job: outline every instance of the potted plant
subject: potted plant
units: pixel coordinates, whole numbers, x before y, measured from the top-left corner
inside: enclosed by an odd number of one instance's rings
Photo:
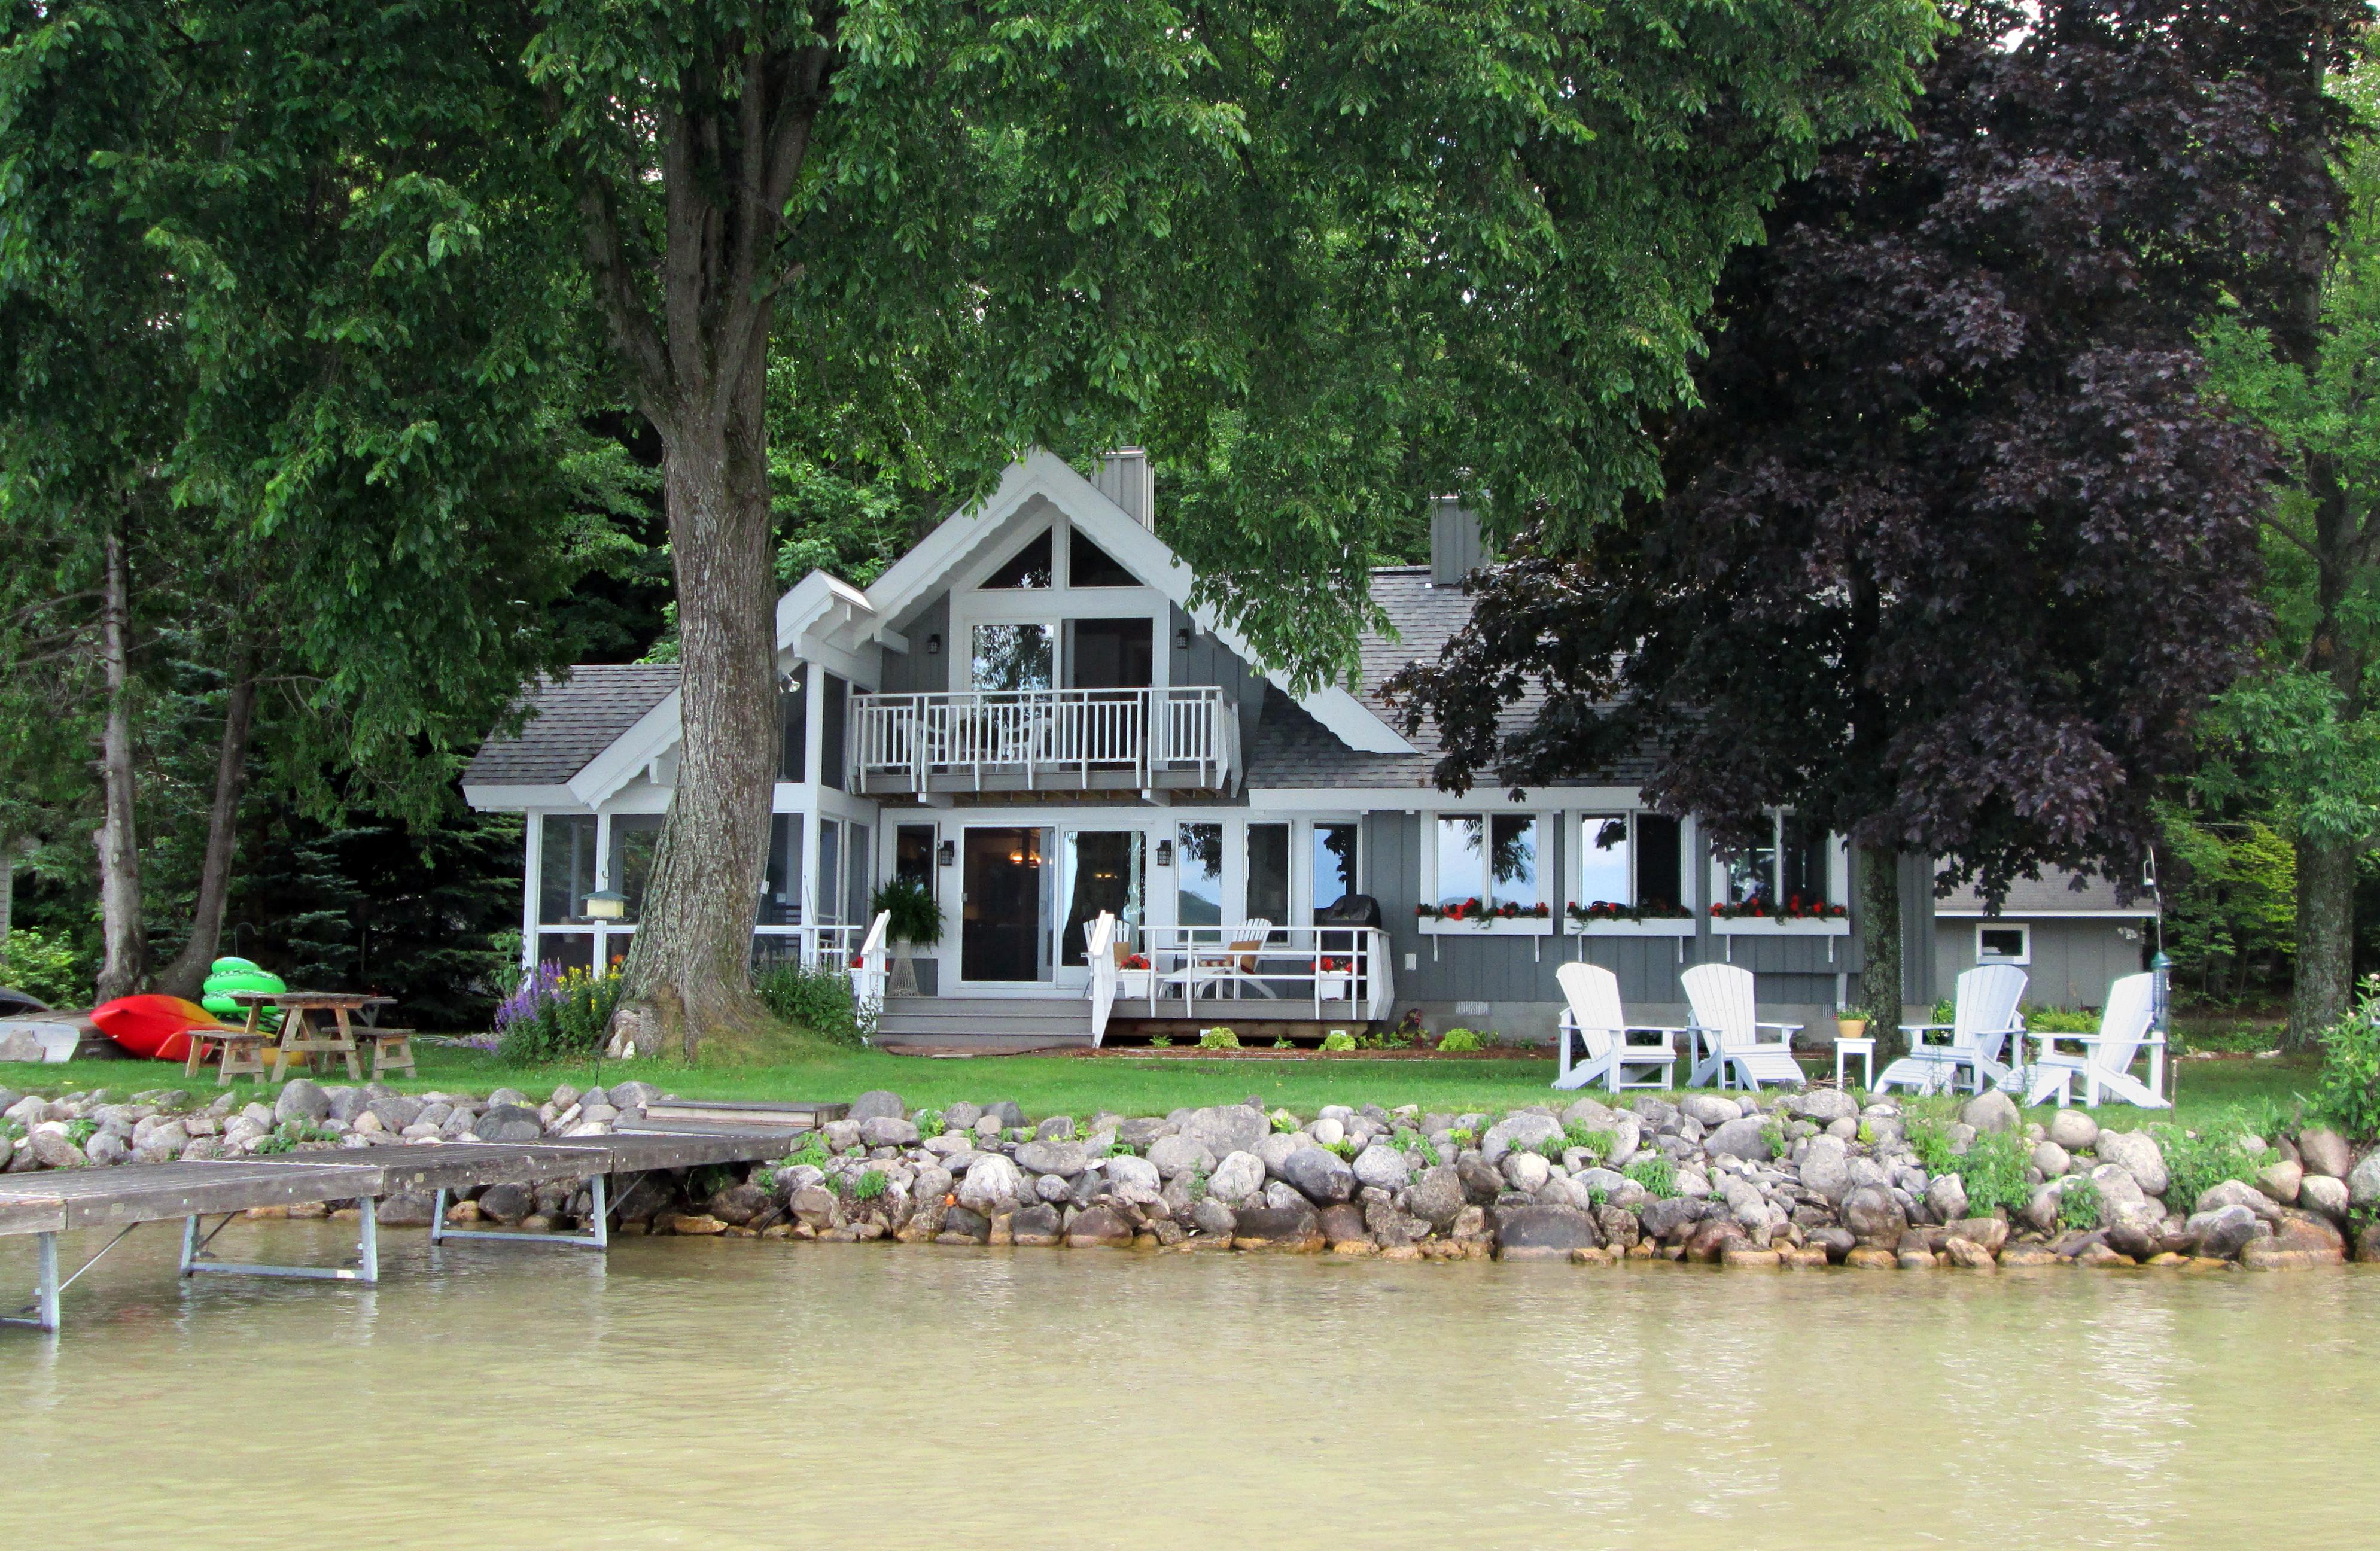
[[[1125,945],[1120,942],[1115,946],[1118,967],[1116,994],[1119,999],[1133,1000],[1145,999],[1150,995],[1150,961],[1144,953],[1127,951]]]
[[[1354,959],[1349,957],[1318,956],[1315,961],[1317,994],[1320,1000],[1346,1000],[1352,997]]]
[[[939,942],[943,931],[943,915],[928,885],[915,878],[896,878],[876,888],[871,898],[871,913],[888,913],[887,936],[892,946],[893,964],[887,987],[887,995],[917,995],[917,985],[914,969],[914,950],[918,946],[929,946]]]

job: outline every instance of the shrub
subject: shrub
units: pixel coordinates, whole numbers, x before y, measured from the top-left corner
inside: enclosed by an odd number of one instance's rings
[[[1170,1036],[1160,1032],[1150,1034],[1148,1038],[1148,1044],[1152,1048],[1170,1048],[1173,1042]]]
[[[869,914],[889,913],[888,938],[924,946],[940,941],[945,925],[942,912],[927,884],[915,878],[896,878],[873,890]]]
[[[2202,1193],[2227,1179],[2253,1183],[2259,1170],[2270,1158],[2248,1153],[2240,1143],[2257,1129],[2245,1111],[2229,1110],[2203,1120],[2193,1132],[2164,1121],[2148,1126],[2147,1130],[2158,1142],[2170,1181],[2166,1196],[2175,1209],[2188,1215]]]
[[[1617,1141],[1616,1134],[1608,1130],[1589,1129],[1576,1122],[1564,1122],[1564,1145],[1580,1148],[1594,1154],[1598,1158],[1609,1157],[1616,1146]]]
[[[2098,1012],[2084,1008],[2037,1008],[2025,1009],[2024,1020],[2027,1029],[2034,1032],[2063,1033],[2094,1033],[2101,1023]]]
[[[1660,1199],[1673,1198],[1679,1194],[1674,1168],[1667,1155],[1655,1153],[1632,1160],[1622,1171],[1624,1177],[1635,1182],[1654,1197]]]
[[[1356,1043],[1353,1035],[1344,1031],[1334,1031],[1323,1039],[1318,1048],[1326,1052],[1354,1051],[1356,1047]]]
[[[2102,1203],[2100,1192],[2095,1182],[2085,1177],[2062,1188],[2058,1203],[2058,1219],[2060,1227],[2070,1231],[2087,1231],[2098,1226]]]
[[[823,1169],[831,1157],[822,1132],[813,1130],[804,1139],[802,1146],[780,1161],[776,1166],[783,1170],[807,1166]]]
[[[1989,1215],[1996,1205],[2013,1211],[2028,1203],[2032,1188],[2027,1179],[2031,1147],[2022,1132],[1978,1132],[1962,1154],[1951,1152],[1947,1124],[1939,1119],[1917,1118],[1909,1127],[1909,1140],[1927,1175],[1956,1174],[1962,1181],[1972,1215]]]
[[[1299,1128],[1299,1123],[1295,1115],[1286,1109],[1277,1108],[1269,1117],[1271,1130],[1277,1134],[1286,1134],[1295,1132]]]
[[[1459,1027],[1448,1031],[1440,1037],[1437,1048],[1442,1053],[1470,1053],[1478,1051],[1483,1047],[1480,1036],[1471,1029]]]
[[[1390,1028],[1373,1030],[1359,1037],[1355,1043],[1363,1048],[1386,1050],[1411,1048],[1416,1042],[1416,1033],[1402,1023]]]
[[[535,1065],[589,1057],[601,1051],[619,1000],[621,983],[615,974],[594,974],[577,967],[565,971],[552,961],[540,964],[496,1010],[497,1053],[502,1059],[514,1064]]]
[[[7,984],[55,1007],[86,1006],[95,979],[95,968],[64,934],[51,935],[22,927],[10,930],[0,943],[0,983]]]
[[[781,960],[771,965],[756,978],[755,991],[772,1015],[839,1046],[856,1047],[863,1044],[865,1029],[848,974],[832,966],[805,967],[795,960]]]
[[[2368,977],[2360,987],[2357,1008],[2321,1036],[2325,1059],[2310,1105],[2315,1117],[2356,1140],[2380,1138],[2380,977]]]
[[[889,1178],[881,1169],[872,1167],[864,1170],[849,1182],[849,1195],[856,1201],[870,1201],[883,1196],[889,1188]]]
[[[1235,1032],[1228,1027],[1218,1026],[1200,1031],[1198,1047],[1204,1049],[1236,1049],[1240,1047],[1240,1042]]]

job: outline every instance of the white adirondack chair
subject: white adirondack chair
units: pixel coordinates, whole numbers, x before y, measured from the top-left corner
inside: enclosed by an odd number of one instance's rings
[[[1630,1025],[1625,1019],[1616,976],[1607,969],[1581,962],[1568,962],[1558,967],[1557,977],[1567,1003],[1558,1032],[1560,1069],[1554,1086],[1559,1089],[1586,1088],[1600,1077],[1609,1091],[1638,1088],[1665,1089],[1674,1085],[1674,1067],[1679,1057],[1672,1036],[1684,1031],[1670,1027]],[[1631,1072],[1657,1072],[1651,1080],[1632,1079]],[[1655,1035],[1653,1042],[1631,1041],[1629,1035]],[[1572,1060],[1573,1039],[1584,1059]]]
[[[2164,1097],[2166,1042],[2162,1031],[2153,1031],[2155,975],[2142,972],[2112,982],[2097,1033],[2085,1035],[2041,1032],[2034,1035],[2040,1045],[2027,1097],[2029,1105],[2055,1101],[2061,1108],[2071,1102],[2073,1079],[2082,1078],[2085,1105],[2095,1107],[2107,1094],[2141,1107],[2168,1108],[2171,1103]],[[2144,1049],[2149,1056],[2147,1081],[2131,1075],[2131,1066]],[[2080,1043],[2085,1047],[2080,1055],[2060,1052],[2055,1046],[2060,1042]]]
[[[2010,1076],[2010,1054],[2021,1059],[2023,1024],[2018,1009],[2028,983],[2026,972],[2011,965],[1985,965],[1964,971],[1956,981],[1952,1024],[1900,1025],[1911,1043],[1911,1054],[1889,1064],[1874,1085],[1878,1092],[1896,1086],[1921,1093],[1955,1092],[1963,1072],[1973,1090],[1980,1094],[1986,1081],[2000,1084]],[[1947,1034],[1947,1040],[1929,1041],[1928,1034]],[[2018,1044],[2011,1052],[2009,1042],[2012,1034]]]
[[[1685,971],[1681,979],[1693,1014],[1694,1029],[1704,1034],[1708,1049],[1694,1064],[1689,1081],[1693,1087],[1714,1081],[1725,1089],[1733,1078],[1751,1090],[1768,1084],[1801,1086],[1806,1077],[1791,1053],[1791,1039],[1803,1025],[1756,1020],[1755,977],[1750,971],[1727,963],[1705,963]],[[1762,1031],[1774,1031],[1774,1038],[1764,1038]]]
[[[1264,918],[1255,918],[1220,928],[1216,943],[1196,943],[1185,950],[1185,964],[1164,978],[1168,984],[1179,985],[1185,999],[1194,999],[1204,991],[1220,995],[1227,985],[1234,997],[1249,987],[1267,999],[1278,999],[1278,994],[1257,976],[1259,957],[1273,926]]]

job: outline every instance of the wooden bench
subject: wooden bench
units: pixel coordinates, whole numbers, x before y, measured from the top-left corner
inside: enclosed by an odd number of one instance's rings
[[[375,1081],[382,1078],[384,1072],[400,1070],[409,1078],[419,1078],[410,1041],[415,1030],[372,1025],[355,1025],[350,1031],[357,1044],[370,1044],[371,1048],[370,1076]]]
[[[258,1028],[240,1029],[192,1030],[189,1036],[189,1051],[186,1064],[186,1077],[196,1077],[212,1053],[220,1050],[218,1087],[228,1085],[236,1075],[252,1075],[261,1078],[267,1070],[261,1052],[277,1036]]]

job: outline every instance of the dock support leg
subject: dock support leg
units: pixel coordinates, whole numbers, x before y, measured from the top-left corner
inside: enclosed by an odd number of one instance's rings
[[[364,1197],[359,1203],[358,1264],[353,1267],[280,1266],[248,1263],[219,1263],[204,1257],[205,1245],[240,1214],[230,1214],[202,1239],[198,1215],[186,1216],[180,1271],[185,1278],[200,1273],[236,1274],[285,1278],[340,1280],[373,1284],[378,1282],[377,1200]]]
[[[31,1328],[55,1335],[61,1327],[60,1300],[62,1290],[55,1232],[42,1232],[37,1235],[37,1281],[35,1298],[20,1315],[0,1316],[0,1327]]]
[[[437,1192],[431,1232],[433,1244],[454,1240],[505,1240],[602,1250],[608,1248],[608,1214],[606,1176],[599,1174],[587,1176],[590,1188],[591,1230],[582,1234],[534,1233],[477,1229],[457,1229],[446,1226],[445,1215],[448,1192],[442,1189]]]

